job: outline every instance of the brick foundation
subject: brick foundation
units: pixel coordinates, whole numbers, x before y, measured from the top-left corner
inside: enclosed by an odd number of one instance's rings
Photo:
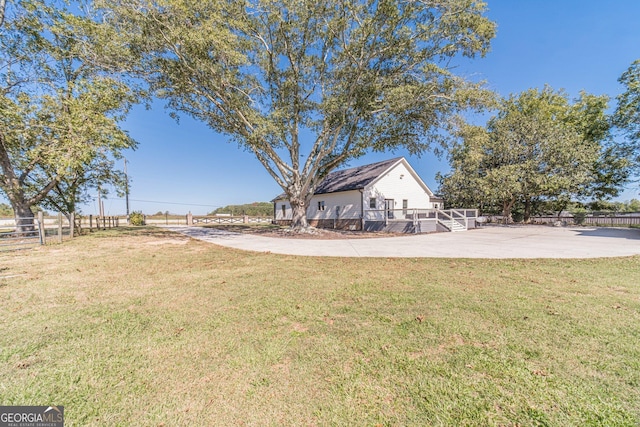
[[[352,230],[361,230],[361,219],[339,219],[335,220],[331,219],[323,219],[319,220],[315,219],[308,219],[309,225],[313,227],[325,229]],[[292,221],[290,220],[275,220],[274,223],[281,226],[290,226]]]

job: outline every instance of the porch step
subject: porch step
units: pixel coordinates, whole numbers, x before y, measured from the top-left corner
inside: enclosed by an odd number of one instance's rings
[[[458,232],[467,231],[467,229],[465,226],[454,220],[451,220],[447,221],[439,221],[447,228],[448,228],[450,232]]]

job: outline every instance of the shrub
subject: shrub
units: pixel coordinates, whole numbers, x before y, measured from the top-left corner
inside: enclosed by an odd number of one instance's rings
[[[130,225],[139,226],[145,225],[145,217],[141,211],[135,211],[129,215],[129,223]]]
[[[586,209],[582,208],[576,208],[571,211],[574,221],[574,223],[578,225],[582,225],[587,215],[587,213]]]

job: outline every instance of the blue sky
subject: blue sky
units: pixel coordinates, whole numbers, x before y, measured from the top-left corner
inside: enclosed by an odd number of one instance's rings
[[[580,90],[614,97],[623,90],[616,80],[640,54],[640,1],[636,0],[488,0],[488,16],[498,24],[497,36],[492,42],[491,50],[486,57],[461,64],[457,72],[474,80],[486,80],[489,88],[504,96],[547,84],[556,90],[562,88],[572,97],[577,96]],[[139,143],[138,150],[126,154],[131,184],[131,209],[150,213],[161,212],[204,214],[219,206],[270,200],[282,191],[254,157],[201,124],[183,115],[179,124],[172,120],[159,102],[152,110],[136,107],[124,126]],[[432,189],[436,190],[435,173],[449,170],[446,161],[439,161],[432,153],[426,153],[420,158],[407,156],[414,169]],[[402,150],[394,153],[371,154],[350,163],[355,166],[405,154]],[[104,202],[107,214],[125,213],[124,200],[118,200],[114,194]],[[620,199],[627,200],[638,196],[638,187],[625,191]],[[97,213],[97,207],[96,203],[83,208],[84,214]]]

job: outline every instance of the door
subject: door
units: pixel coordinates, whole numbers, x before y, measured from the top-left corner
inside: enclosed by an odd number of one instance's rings
[[[385,199],[385,208],[386,214],[388,219],[394,219],[394,210],[393,212],[394,206],[394,199]]]

